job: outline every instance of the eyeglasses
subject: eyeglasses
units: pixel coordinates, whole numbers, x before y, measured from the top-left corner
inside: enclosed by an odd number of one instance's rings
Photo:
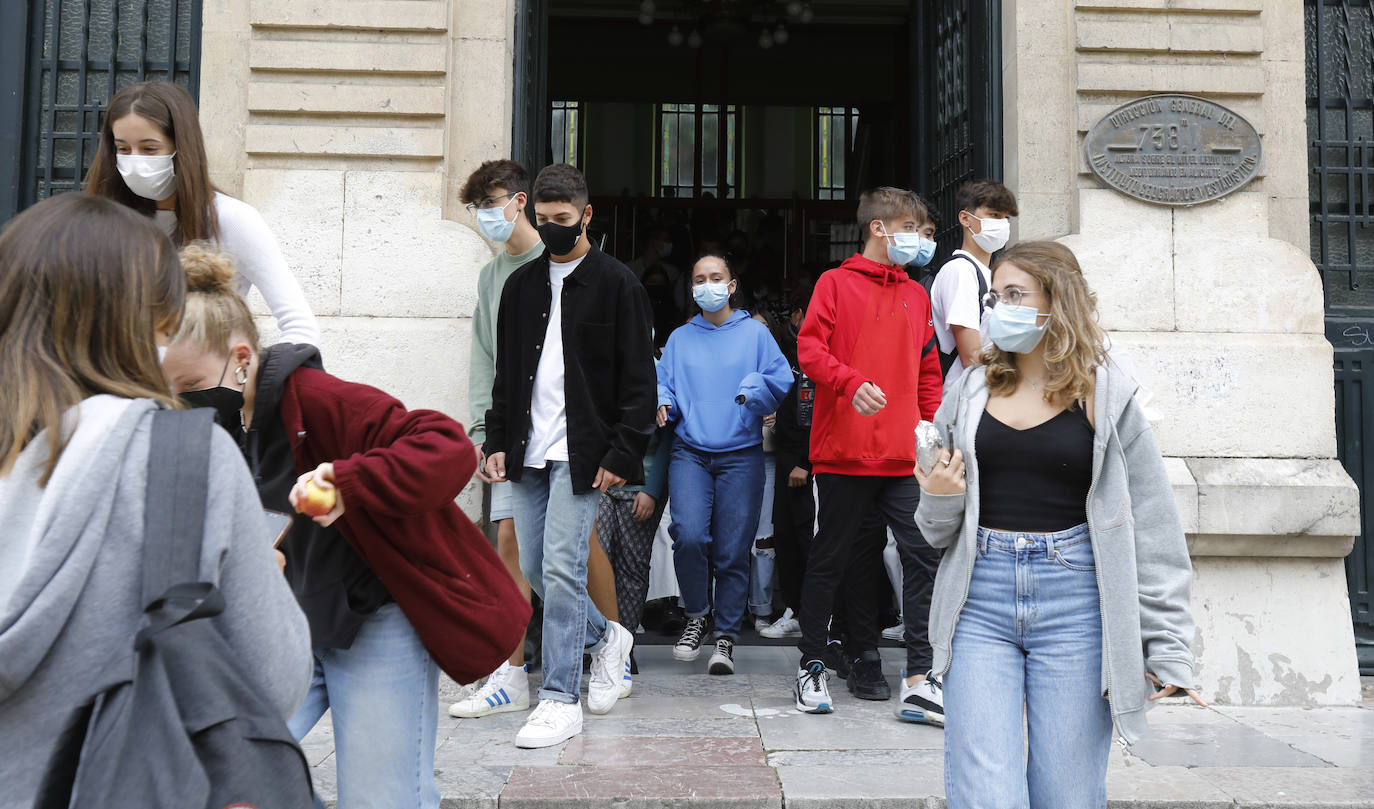
[[[469,214],[474,215],[479,209],[489,209],[496,206],[499,200],[513,197],[517,192],[510,192],[494,197],[486,198],[476,203],[468,203],[465,207]]]
[[[1029,290],[1025,290],[1015,287],[1009,287],[1001,293],[994,290],[988,292],[985,299],[989,307],[994,307],[1000,303],[1006,303],[1013,306],[1019,305],[1025,296],[1041,294],[1041,291]]]

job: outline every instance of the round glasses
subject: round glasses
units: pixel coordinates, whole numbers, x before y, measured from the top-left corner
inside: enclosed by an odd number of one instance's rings
[[[489,209],[496,206],[499,200],[513,197],[517,192],[510,192],[494,197],[488,197],[476,203],[469,203],[465,207],[470,214],[474,216],[478,210],[482,210]]]
[[[989,307],[994,307],[1000,303],[1005,303],[1013,306],[1020,305],[1023,298],[1027,296],[1041,294],[1041,291],[1025,290],[1015,287],[1010,287],[1000,293],[994,290],[988,292],[985,299]]]

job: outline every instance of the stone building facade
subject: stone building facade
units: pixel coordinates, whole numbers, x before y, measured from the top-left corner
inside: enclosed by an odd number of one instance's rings
[[[1323,296],[1309,252],[1302,4],[1289,0],[1008,0],[1001,4],[1003,165],[1022,206],[1012,239],[1059,238],[1075,250],[1100,298],[1102,321],[1147,385],[1194,559],[1200,685],[1206,698],[1225,704],[1353,704],[1359,688],[1343,562],[1359,529],[1359,491],[1336,460],[1331,347],[1323,335]],[[468,338],[478,270],[491,254],[457,199],[457,187],[481,160],[516,153],[512,139],[516,0],[301,0],[209,0],[204,4],[201,108],[216,183],[260,208],[274,226],[322,324],[329,370],[398,393],[411,407],[435,407],[465,418]],[[1142,94],[1183,92],[1217,100],[1246,117],[1262,136],[1264,157],[1257,180],[1219,201],[1181,209],[1146,204],[1106,188],[1089,172],[1082,137],[1106,112]],[[464,504],[475,515],[480,497],[470,488]]]

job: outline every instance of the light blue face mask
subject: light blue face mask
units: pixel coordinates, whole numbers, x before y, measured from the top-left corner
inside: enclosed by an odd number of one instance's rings
[[[895,265],[902,266],[912,265],[920,267],[929,263],[934,254],[936,246],[934,242],[923,237],[916,233],[902,232],[887,234],[884,225],[884,235],[888,236],[893,240],[892,244],[887,245],[887,255],[890,262]]]
[[[730,296],[728,283],[718,283],[705,283],[694,286],[693,291],[693,299],[704,312],[716,312],[722,309],[728,302]]]
[[[513,196],[505,205],[499,208],[477,209],[476,214],[476,219],[483,236],[493,242],[503,243],[508,240],[515,226],[515,220],[506,220],[505,209],[516,200]]]
[[[990,311],[987,323],[988,336],[998,348],[1008,353],[1023,354],[1033,351],[1043,336],[1048,326],[1049,315],[1043,315],[1047,319],[1043,325],[1036,325],[1041,313],[1035,307],[999,303]]]
[[[933,258],[937,247],[935,242],[922,236],[917,235],[918,241],[918,251],[914,259],[908,263],[910,266],[921,267],[927,266]]]

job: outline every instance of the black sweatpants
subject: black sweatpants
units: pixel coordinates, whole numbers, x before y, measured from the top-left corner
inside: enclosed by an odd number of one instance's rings
[[[935,574],[940,560],[940,552],[928,546],[913,522],[920,491],[914,476],[893,477],[855,476],[824,473],[816,475],[819,495],[819,524],[809,552],[800,615],[802,637],[799,648],[802,663],[821,659],[827,643],[827,626],[838,590],[843,585],[846,619],[847,649],[852,656],[877,648],[881,631],[876,601],[872,596],[872,571],[881,565],[881,555],[886,543],[885,531],[861,530],[870,511],[875,509],[895,536],[903,571],[903,606],[908,674],[926,673],[933,661],[928,635],[928,622]]]

